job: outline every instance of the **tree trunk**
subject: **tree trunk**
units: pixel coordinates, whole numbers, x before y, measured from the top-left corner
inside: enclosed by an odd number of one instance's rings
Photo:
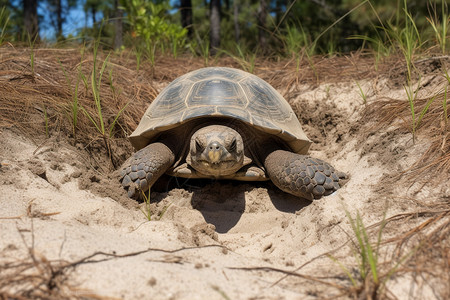
[[[92,13],[91,11],[92,15],[93,26],[95,29],[96,23],[96,14],[97,10],[96,7],[92,6],[91,9]]]
[[[210,43],[211,49],[210,51],[211,55],[216,55],[217,51],[220,46],[220,38],[221,8],[221,1],[219,0],[211,0],[210,3]]]
[[[192,1],[190,0],[180,0],[180,5],[181,21],[182,27],[187,29],[188,31],[188,37],[192,39],[193,33],[193,28],[192,24],[193,20],[192,15]]]
[[[57,28],[56,39],[58,40],[62,39],[63,35],[62,30],[63,19],[62,12],[62,5],[61,0],[57,0],[56,3],[57,24]]]
[[[39,27],[38,23],[37,6],[37,0],[23,0],[24,20],[25,29],[31,42],[38,42],[40,38],[39,37]]]
[[[225,10],[228,12],[229,11],[230,3],[229,4],[230,0],[224,0],[225,2]]]
[[[239,0],[234,0],[233,4],[234,12],[234,22],[235,40],[236,44],[239,44],[240,36],[239,16]]]
[[[260,5],[258,9],[257,20],[258,18],[258,30],[259,46],[262,51],[266,51],[264,50],[267,49],[266,26],[267,12],[267,0],[260,0]]]
[[[117,50],[121,48],[123,44],[123,12],[121,8],[119,6],[119,0],[114,0],[114,13],[115,17],[114,24],[115,28],[114,45],[114,49]]]

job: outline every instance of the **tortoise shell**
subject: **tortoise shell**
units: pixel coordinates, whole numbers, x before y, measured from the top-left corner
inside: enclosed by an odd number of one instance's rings
[[[165,88],[149,106],[136,129],[130,136],[130,141],[136,150],[142,149],[154,140],[160,133],[177,127],[195,119],[206,118],[210,120],[215,117],[236,119],[247,125],[266,133],[277,136],[286,142],[293,152],[300,154],[306,154],[311,143],[303,131],[295,114],[287,101],[267,82],[254,75],[237,69],[222,67],[207,67],[188,73],[176,79]]]

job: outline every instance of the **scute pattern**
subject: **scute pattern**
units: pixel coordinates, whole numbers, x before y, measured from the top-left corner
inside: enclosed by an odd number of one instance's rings
[[[214,77],[219,78],[224,78],[234,82],[237,82],[248,75],[248,73],[236,69],[216,67],[210,68],[203,68],[184,75],[192,81],[196,82]]]
[[[245,93],[249,99],[248,109],[253,115],[261,117],[262,116],[269,119],[273,122],[279,122],[283,123],[296,117],[289,105],[284,105],[284,99],[269,85],[257,77],[255,78],[246,78],[242,84]]]
[[[188,108],[205,105],[222,106],[228,106],[245,107],[247,101],[246,100],[242,90],[236,83],[221,79],[215,79],[211,80],[207,80],[195,83],[192,89],[192,94],[185,100]]]
[[[146,112],[145,116],[146,115],[150,118],[160,118],[167,115],[181,115],[186,107],[184,101],[185,96],[188,91],[188,87],[182,82],[177,84],[172,83],[165,89],[161,92],[157,98],[158,102],[154,103],[152,110]]]
[[[196,107],[192,109],[188,110],[186,110],[182,118],[183,121],[192,119],[203,116],[212,115],[216,113],[216,107],[214,106],[199,106],[201,107]]]
[[[131,135],[130,140],[134,147],[138,150],[148,145],[158,133],[175,127],[195,118],[208,117],[225,117],[236,118],[259,130],[276,135],[287,142],[293,151],[300,154],[305,154],[308,150],[311,142],[304,133],[299,122],[287,101],[272,87],[268,83],[254,75],[240,70],[229,68],[216,67],[199,69],[180,77],[167,86],[153,102],[146,111],[139,125]]]

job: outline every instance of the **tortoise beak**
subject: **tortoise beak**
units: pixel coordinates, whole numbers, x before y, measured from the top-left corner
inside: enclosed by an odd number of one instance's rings
[[[220,143],[216,142],[211,142],[207,147],[207,153],[206,153],[208,158],[211,163],[215,164],[219,163],[221,159],[224,152],[224,148],[223,147]]]

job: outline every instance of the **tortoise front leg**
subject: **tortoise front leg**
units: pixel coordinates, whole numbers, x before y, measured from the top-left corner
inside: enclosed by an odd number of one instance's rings
[[[123,187],[128,191],[128,195],[130,198],[139,196],[139,191],[147,191],[156,181],[159,177],[167,171],[167,169],[173,165],[175,157],[173,151],[163,143],[153,143],[135,153],[121,166],[120,179]]]
[[[275,150],[266,157],[264,164],[267,172],[271,180],[277,187],[286,192],[309,200],[318,199],[324,196],[331,194],[342,186],[347,178],[346,174],[335,170],[331,165],[321,160],[305,155],[301,155],[287,151],[281,150]]]

